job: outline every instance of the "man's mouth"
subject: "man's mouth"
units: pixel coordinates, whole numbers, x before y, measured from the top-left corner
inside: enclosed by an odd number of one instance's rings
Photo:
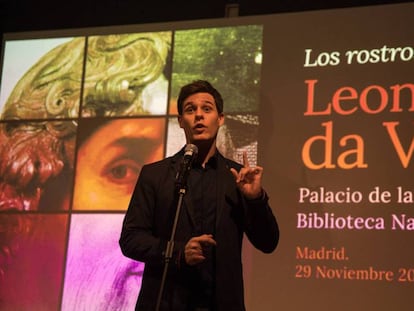
[[[194,126],[193,129],[193,130],[197,132],[200,131],[204,130],[205,128],[206,127],[202,124],[198,124]]]

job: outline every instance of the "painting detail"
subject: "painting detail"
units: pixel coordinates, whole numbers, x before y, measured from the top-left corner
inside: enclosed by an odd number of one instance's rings
[[[140,287],[144,264],[128,259],[121,254],[118,243],[122,219],[142,166],[168,156],[182,148],[182,132],[176,121],[176,95],[179,86],[196,78],[210,79],[222,87],[226,96],[227,120],[221,131],[218,142],[222,152],[230,157],[236,157],[247,147],[251,163],[256,163],[258,118],[258,105],[261,63],[256,56],[261,54],[262,26],[248,26],[205,29],[74,37],[32,40],[11,40],[8,52],[12,57],[4,58],[0,110],[0,309],[71,310],[75,309],[102,310],[127,310],[133,308]],[[30,53],[20,71],[15,68],[16,61]],[[238,72],[238,79],[234,83],[227,73],[231,68]],[[31,293],[21,300],[21,290]]]
[[[163,73],[167,62],[170,47],[171,33],[146,33],[89,37],[87,43],[86,72],[82,86],[82,75],[84,63],[85,38],[76,38],[55,48],[47,53],[27,71],[14,88],[5,105],[0,118],[9,122],[0,124],[0,210],[68,210],[74,166],[74,153],[80,106],[81,93],[85,95],[82,111],[83,117],[144,115],[156,111],[166,111],[168,83]],[[49,204],[52,196],[53,204]]]

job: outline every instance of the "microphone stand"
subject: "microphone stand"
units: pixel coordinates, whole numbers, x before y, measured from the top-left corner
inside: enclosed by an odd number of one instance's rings
[[[174,241],[177,225],[182,204],[183,198],[186,192],[186,186],[182,185],[179,190],[179,194],[177,206],[172,230],[170,239],[167,243],[165,254],[165,259],[164,268],[157,300],[156,309],[154,310],[159,311],[160,306],[163,294],[164,287],[170,261],[172,257],[174,246]]]

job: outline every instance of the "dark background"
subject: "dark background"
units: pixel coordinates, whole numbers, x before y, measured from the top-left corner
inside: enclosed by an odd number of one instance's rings
[[[0,0],[0,34],[11,32],[91,27],[159,22],[206,19],[207,18],[220,18],[226,16],[226,6],[231,5],[238,5],[238,16],[244,16],[303,11],[338,8],[407,2],[413,2],[405,0],[338,0],[334,1],[324,0],[208,0],[201,1],[193,0],[150,0],[146,1],[134,0],[69,0],[65,1],[53,0]]]
[[[136,24],[218,18],[227,17],[229,8],[236,6],[236,15],[245,16],[329,9],[386,4],[409,2],[414,2],[409,0],[273,0],[206,0],[202,1],[192,0],[149,0],[145,1],[135,0],[69,0],[65,1],[53,0],[0,0],[0,37],[1,51],[3,47],[3,34],[11,32],[22,32],[36,30],[46,30]]]

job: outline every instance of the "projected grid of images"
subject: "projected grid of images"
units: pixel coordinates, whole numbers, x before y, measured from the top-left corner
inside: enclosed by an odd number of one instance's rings
[[[185,139],[176,119],[176,99],[181,86],[196,79],[208,79],[224,96],[226,121],[219,134],[218,146],[223,154],[240,162],[241,152],[247,149],[250,163],[257,163],[257,145],[260,80],[262,49],[262,25],[243,26],[170,31],[20,40],[7,40],[4,45],[0,97],[0,310],[131,310],[135,304],[140,285],[144,264],[124,258],[119,249],[118,242],[123,216],[142,166],[174,154],[184,146]]]

